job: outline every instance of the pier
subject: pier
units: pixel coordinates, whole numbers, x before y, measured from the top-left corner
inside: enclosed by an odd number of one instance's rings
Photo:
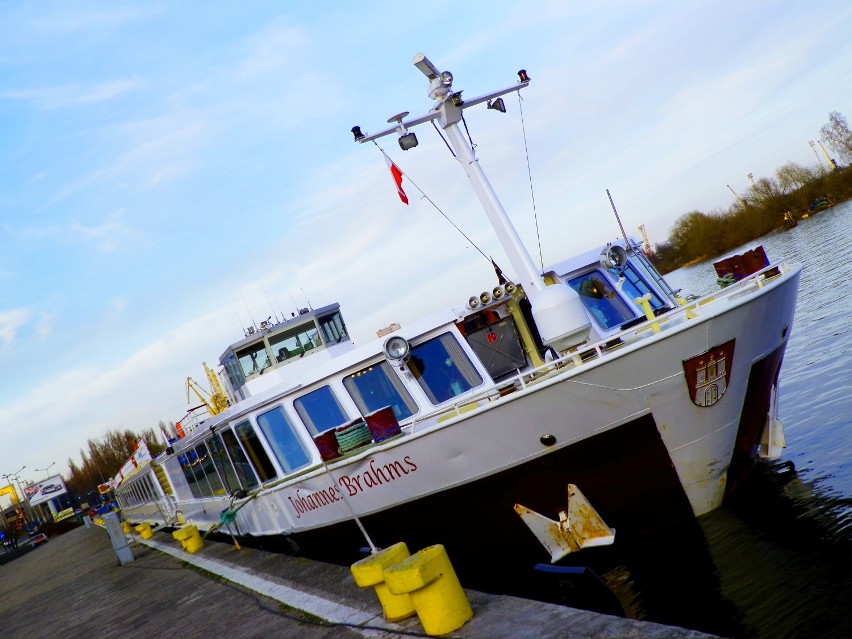
[[[156,532],[148,541],[135,537],[131,545],[134,560],[121,566],[104,529],[79,527],[0,567],[0,616],[4,639],[120,637],[183,637],[224,636],[245,638],[274,636],[326,638],[427,636],[415,617],[394,624],[385,621],[372,588],[358,589],[348,568],[247,548],[237,551],[233,545],[209,542],[198,553],[186,554],[168,532]],[[651,639],[712,638],[701,632],[628,619],[534,601],[466,590],[475,617],[460,629],[445,636],[474,639],[514,639],[643,637]]]

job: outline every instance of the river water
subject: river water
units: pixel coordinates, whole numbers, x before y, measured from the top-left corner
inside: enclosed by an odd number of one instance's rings
[[[619,559],[618,567],[601,575],[630,616],[738,638],[852,637],[852,463],[852,382],[849,377],[852,351],[852,203],[846,202],[801,221],[795,229],[772,234],[730,252],[735,255],[762,243],[770,260],[804,264],[795,320],[781,373],[779,415],[784,425],[787,447],[779,461],[761,461],[748,481],[723,507],[699,519],[698,525],[671,531],[643,541]],[[685,293],[706,294],[716,289],[713,262],[723,256],[669,273],[667,280]]]

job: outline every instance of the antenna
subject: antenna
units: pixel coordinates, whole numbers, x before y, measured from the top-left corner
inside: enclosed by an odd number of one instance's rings
[[[251,324],[255,331],[257,330],[257,326],[254,320],[249,307],[246,301],[242,292],[240,292],[241,298],[242,298],[245,305],[251,321]]]
[[[288,291],[290,295],[295,311],[298,312],[298,306],[292,293],[292,291]],[[295,316],[295,313],[292,314]]]
[[[305,298],[309,308],[312,312],[314,310],[312,307],[310,302],[307,296],[302,288],[300,288],[300,290]]]
[[[277,314],[268,293],[265,288],[265,287],[262,283],[261,285],[263,290],[267,298],[267,300],[269,304],[277,323],[280,321],[278,318]]]
[[[630,248],[630,243],[615,206],[611,195],[609,189],[605,189],[607,194],[612,208],[621,231],[625,241],[625,248]]]

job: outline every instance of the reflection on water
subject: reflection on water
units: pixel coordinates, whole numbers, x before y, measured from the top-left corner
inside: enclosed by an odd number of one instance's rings
[[[852,637],[852,470],[848,461],[852,440],[852,395],[848,381],[852,338],[852,243],[848,238],[852,222],[852,204],[846,202],[803,221],[794,229],[769,236],[730,252],[736,254],[762,243],[770,259],[804,264],[796,316],[782,371],[779,410],[788,441],[781,461],[759,463],[748,482],[721,508],[701,518],[697,524],[638,541],[634,548],[622,548],[613,568],[599,565],[603,578],[618,597],[629,616],[692,628],[729,637],[745,638]],[[715,273],[710,260],[672,273],[666,278],[685,293],[706,294],[715,289]]]

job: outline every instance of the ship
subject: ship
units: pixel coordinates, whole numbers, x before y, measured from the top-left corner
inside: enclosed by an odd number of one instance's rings
[[[502,96],[525,89],[531,81],[524,69],[508,87],[467,100],[452,88],[454,77],[418,53],[412,63],[426,78],[432,107],[419,118],[400,113],[375,135],[351,129],[358,144],[396,135],[403,151],[418,145],[412,128],[427,123],[436,125],[464,171],[509,259],[506,270],[494,265],[495,280],[471,286],[471,296],[414,323],[390,326],[372,341],[357,345],[350,335],[339,303],[303,308],[290,316],[250,327],[220,355],[218,373],[210,376],[221,401],[195,424],[184,423],[163,453],[126,467],[114,480],[116,498],[126,520],[170,527],[192,524],[205,533],[264,542],[309,557],[343,564],[403,540],[412,549],[443,543],[465,585],[509,592],[519,576],[537,562],[561,563],[600,547],[626,543],[676,522],[691,521],[719,507],[747,476],[759,456],[779,456],[784,432],[776,414],[779,372],[793,323],[801,266],[775,262],[760,263],[726,287],[698,299],[672,289],[636,241],[626,236],[540,269],[535,266],[459,126],[465,110],[482,105],[504,111]]]

